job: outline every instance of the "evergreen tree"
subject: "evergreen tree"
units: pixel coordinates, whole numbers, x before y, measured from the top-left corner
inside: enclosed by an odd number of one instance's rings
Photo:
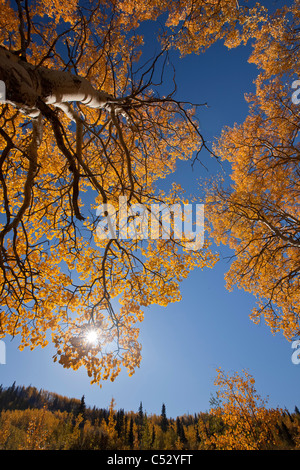
[[[78,414],[82,414],[83,418],[85,416],[86,408],[85,400],[85,396],[83,395],[81,399],[80,404],[78,410]]]
[[[86,411],[85,396],[83,395],[80,402],[77,413],[77,416],[81,415],[83,419],[82,420],[79,425],[79,428],[82,429],[83,429],[86,417]]]
[[[183,425],[181,419],[178,417],[177,416],[176,423],[176,432],[179,438],[182,443],[186,443],[187,440],[185,434]]]
[[[123,439],[125,445],[127,438],[127,427],[128,417],[127,413],[125,413],[124,418],[124,432]]]
[[[131,415],[130,421],[130,425],[128,437],[128,443],[131,449],[133,448],[134,441],[133,424],[133,419]]]
[[[121,437],[124,425],[124,411],[125,410],[121,409],[117,411],[116,422],[116,428],[118,435],[118,437]]]
[[[168,427],[168,420],[166,414],[166,407],[164,403],[162,404],[161,419],[161,423],[160,423],[162,431],[165,432],[167,431]]]
[[[136,422],[138,426],[138,441],[140,442],[142,438],[142,432],[144,417],[143,406],[141,401],[139,406],[138,413],[136,420]]]
[[[141,401],[139,406],[138,413],[138,424],[141,425],[143,424],[144,416],[142,401]]]

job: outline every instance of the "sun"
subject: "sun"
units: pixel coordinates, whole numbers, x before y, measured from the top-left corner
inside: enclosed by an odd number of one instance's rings
[[[92,345],[96,345],[98,343],[99,337],[99,336],[96,330],[90,330],[86,333],[85,338],[88,343]]]

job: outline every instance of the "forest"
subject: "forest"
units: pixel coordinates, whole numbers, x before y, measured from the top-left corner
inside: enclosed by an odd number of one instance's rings
[[[245,370],[242,375],[237,374],[227,375],[219,369],[216,381],[219,390],[210,399],[211,410],[171,418],[167,417],[166,403],[162,403],[161,412],[157,414],[149,414],[144,410],[142,400],[135,411],[126,411],[117,408],[113,397],[107,409],[86,406],[84,394],[80,399],[70,398],[31,386],[19,386],[14,383],[8,387],[0,386],[0,450],[189,450],[193,451],[204,450],[300,450],[300,412],[296,404],[293,413],[286,409],[271,409],[255,390],[255,379]]]

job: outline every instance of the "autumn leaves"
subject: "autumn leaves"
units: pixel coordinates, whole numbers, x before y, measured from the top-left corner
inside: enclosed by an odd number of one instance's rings
[[[291,88],[300,72],[298,57],[299,39],[296,32],[299,25],[299,17],[297,7],[298,1],[293,6],[278,12],[254,34],[253,52],[249,60],[257,65],[259,72],[256,82],[256,93],[247,97],[249,104],[249,114],[244,123],[231,129],[225,129],[218,142],[216,151],[221,158],[230,162],[233,170],[231,176],[233,182],[231,187],[223,188],[219,185],[213,189],[207,201],[210,205],[212,235],[217,242],[227,244],[234,250],[235,258],[227,275],[228,288],[237,285],[257,296],[257,307],[252,313],[251,318],[258,323],[263,317],[273,332],[281,331],[289,340],[299,335],[299,251],[300,245],[299,232],[300,224],[298,179],[299,175],[299,109],[295,101],[297,91],[292,94]]]
[[[255,322],[263,316],[273,331],[282,331],[289,338],[299,331],[299,189],[299,116],[286,85],[299,75],[298,49],[299,1],[271,17],[262,5],[251,8],[237,4],[236,0],[206,2],[202,0],[183,2],[145,1],[91,2],[89,8],[81,8],[76,1],[64,5],[59,2],[17,2],[18,11],[2,0],[6,20],[0,17],[1,74],[8,79],[10,101],[2,104],[0,111],[0,186],[3,222],[0,230],[1,335],[21,335],[21,347],[46,345],[50,332],[57,349],[56,361],[75,369],[83,365],[94,382],[115,378],[124,366],[131,375],[140,364],[141,356],[137,325],[143,318],[143,309],[154,303],[164,306],[181,298],[180,283],[195,268],[213,267],[219,257],[210,250],[211,240],[230,245],[236,256],[227,277],[228,288],[236,284],[258,296],[258,308],[251,314]],[[175,98],[176,86],[166,95],[159,95],[169,50],[175,47],[182,55],[203,51],[219,39],[230,48],[251,40],[254,48],[250,59],[259,69],[255,94],[249,97],[249,115],[243,124],[224,130],[212,153],[231,163],[233,185],[228,189],[217,184],[209,189],[205,203],[207,239],[200,232],[201,249],[187,250],[174,235],[153,239],[105,237],[92,240],[100,221],[97,207],[115,206],[123,197],[133,206],[146,207],[163,202],[167,208],[187,206],[190,202],[176,183],[168,194],[157,188],[158,180],[173,172],[178,159],[193,160],[206,145],[196,118],[196,108]],[[165,31],[161,36],[161,53],[146,65],[139,63],[143,41],[134,29],[146,20],[155,20],[165,13]],[[106,339],[96,353],[76,342],[84,329],[97,325]],[[14,75],[20,80],[27,75],[23,86],[16,90],[9,81]],[[114,312],[112,299],[120,299],[120,308]],[[17,109],[26,109],[30,115],[20,113]]]

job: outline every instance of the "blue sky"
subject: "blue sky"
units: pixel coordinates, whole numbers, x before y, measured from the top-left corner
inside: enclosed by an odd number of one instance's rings
[[[132,378],[124,372],[112,383],[103,383],[102,387],[91,385],[85,370],[73,371],[64,369],[51,361],[55,350],[50,346],[44,349],[18,351],[18,339],[6,339],[6,365],[0,365],[0,383],[9,387],[15,380],[18,385],[31,385],[71,397],[81,398],[84,394],[87,405],[99,407],[108,407],[111,397],[115,398],[117,408],[137,411],[141,400],[145,411],[160,414],[162,403],[166,405],[167,415],[173,417],[183,414],[209,410],[209,398],[215,391],[213,383],[218,366],[227,371],[241,371],[244,367],[254,376],[258,392],[264,397],[269,396],[269,406],[287,407],[291,410],[300,405],[299,384],[300,365],[293,364],[291,360],[292,351],[291,344],[280,334],[273,336],[265,324],[255,325],[248,317],[255,303],[253,296],[237,289],[229,293],[225,287],[224,275],[229,268],[230,262],[226,257],[230,254],[225,247],[220,247],[221,261],[212,269],[196,270],[182,284],[182,301],[163,308],[155,305],[145,311],[145,320],[140,326],[140,338],[143,348],[141,365]],[[256,73],[255,65],[247,63],[250,47],[242,47],[229,51],[219,42],[203,55],[186,57],[180,61],[174,55],[178,90],[177,98],[198,103],[207,102],[210,108],[200,108],[198,115],[202,132],[208,141],[219,135],[223,126],[243,122],[248,110],[243,94],[254,90],[253,83]],[[192,169],[189,162],[179,162],[177,172],[168,180],[180,182],[188,193],[197,190],[200,178],[216,174],[220,167],[204,153],[204,162],[208,168],[208,172],[199,164]],[[146,35],[151,35],[152,25],[144,29]],[[276,5],[281,6],[285,2],[277,1]]]

